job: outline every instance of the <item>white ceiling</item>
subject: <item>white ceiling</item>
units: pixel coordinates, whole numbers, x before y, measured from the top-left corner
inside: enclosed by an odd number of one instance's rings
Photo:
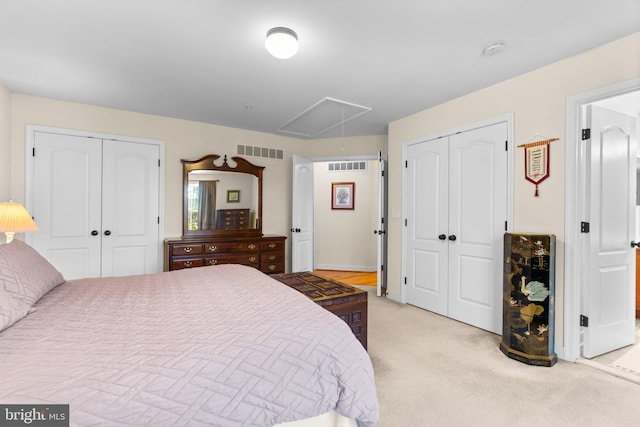
[[[640,30],[640,0],[171,0],[0,0],[0,80],[10,91],[266,132],[271,132],[326,97],[371,108],[370,112],[318,136],[325,137],[386,134],[389,122],[481,88],[571,56]],[[263,49],[266,30],[276,26],[290,27],[299,35],[300,49],[296,56],[287,60],[274,59]],[[496,56],[482,56],[483,47],[498,40],[507,41],[506,51]]]

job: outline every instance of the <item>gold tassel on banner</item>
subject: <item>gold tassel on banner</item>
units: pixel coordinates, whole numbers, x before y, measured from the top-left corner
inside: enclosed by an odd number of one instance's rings
[[[549,166],[550,162],[550,153],[549,144],[554,141],[558,140],[560,138],[550,138],[519,145],[517,146],[525,148],[525,178],[526,180],[535,184],[535,191],[534,196],[539,197],[538,184],[550,176],[550,170]]]

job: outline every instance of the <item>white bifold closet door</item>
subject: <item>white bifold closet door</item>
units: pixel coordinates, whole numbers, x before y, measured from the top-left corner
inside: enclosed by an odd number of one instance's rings
[[[506,143],[508,135],[507,123],[504,122],[428,141],[412,144],[407,147],[405,175],[406,191],[405,255],[406,295],[408,303],[496,333],[501,332],[502,296],[502,242],[507,216],[507,158]]]
[[[36,132],[34,139],[32,192],[33,196],[32,214],[41,231],[27,235],[28,241],[68,279],[142,274],[160,271],[159,260],[159,167],[160,149],[158,145],[43,132]]]

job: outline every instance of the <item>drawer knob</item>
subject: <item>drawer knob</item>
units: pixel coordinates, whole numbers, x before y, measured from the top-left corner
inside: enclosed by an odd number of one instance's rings
[[[253,263],[254,262],[256,261],[256,257],[255,256],[251,256],[250,258],[249,256],[249,261]]]
[[[276,266],[274,264],[270,264],[268,268],[272,271],[276,269]]]
[[[210,265],[217,265],[218,262],[217,259],[211,259],[209,262]]]
[[[252,243],[253,244],[249,244],[248,247],[250,249],[255,249],[256,247],[256,245]]]
[[[188,268],[192,267],[192,261],[185,261],[184,263],[184,267]]]
[[[273,249],[274,248],[276,247],[276,243],[272,243],[274,242],[270,243],[269,244],[269,248]]]
[[[186,247],[182,249],[184,250],[183,251],[186,253],[191,253],[193,249],[192,247]]]
[[[217,246],[213,245],[210,245],[209,247],[209,251],[213,252],[216,251],[217,251]]]
[[[276,258],[276,256],[272,255],[271,255],[267,258],[271,261],[274,261]]]

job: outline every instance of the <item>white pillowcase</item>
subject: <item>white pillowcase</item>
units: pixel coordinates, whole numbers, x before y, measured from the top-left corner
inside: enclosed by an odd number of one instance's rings
[[[14,240],[8,244],[0,245],[0,290],[4,290],[12,298],[22,302],[30,307],[34,304],[44,295],[52,289],[65,281],[64,276],[33,248],[20,240]]]

